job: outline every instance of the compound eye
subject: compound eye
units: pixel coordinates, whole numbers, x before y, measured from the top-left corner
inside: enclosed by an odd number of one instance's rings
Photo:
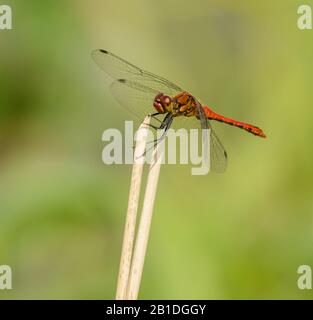
[[[164,98],[164,102],[166,105],[170,105],[171,101],[170,97],[166,96]]]

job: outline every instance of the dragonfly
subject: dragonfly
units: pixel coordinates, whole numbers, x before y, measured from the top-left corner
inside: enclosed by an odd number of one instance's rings
[[[217,172],[225,172],[227,165],[227,154],[217,135],[213,129],[210,122],[212,120],[217,121],[240,128],[254,135],[263,138],[267,137],[259,127],[243,122],[238,121],[224,116],[213,111],[209,106],[201,104],[197,98],[188,91],[184,90],[177,85],[162,77],[138,67],[118,56],[104,49],[97,49],[92,52],[92,57],[98,66],[114,79],[110,86],[110,91],[119,103],[134,115],[140,118],[147,115],[158,120],[158,126],[150,125],[157,129],[162,129],[166,132],[177,119],[182,118],[195,119],[202,129],[210,129],[210,170]],[[161,116],[162,120],[157,119]]]

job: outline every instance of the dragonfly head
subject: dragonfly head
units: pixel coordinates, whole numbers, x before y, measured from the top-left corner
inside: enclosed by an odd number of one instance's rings
[[[153,105],[155,108],[159,113],[164,113],[171,112],[173,108],[173,99],[169,96],[162,93],[160,93],[155,97]]]

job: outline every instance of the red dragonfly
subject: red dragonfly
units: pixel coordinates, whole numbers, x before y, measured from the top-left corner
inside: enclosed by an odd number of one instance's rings
[[[164,115],[163,121],[156,118],[160,123],[157,129],[163,129],[167,131],[175,118],[184,117],[193,118],[199,121],[202,129],[210,129],[210,170],[217,172],[221,172],[225,171],[227,164],[227,154],[216,134],[213,130],[208,120],[214,120],[238,127],[264,139],[266,136],[261,129],[253,125],[231,119],[223,116],[215,112],[207,106],[203,105],[190,93],[164,78],[137,67],[112,53],[102,49],[98,49],[92,52],[92,56],[97,65],[108,74],[115,79],[110,88],[112,93],[117,100],[132,113],[137,116],[150,114],[150,116],[154,118],[160,115]],[[155,111],[151,114],[152,106]],[[147,112],[147,108],[151,110]]]

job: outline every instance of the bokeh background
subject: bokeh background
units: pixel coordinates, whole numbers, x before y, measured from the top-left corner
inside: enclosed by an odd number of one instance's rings
[[[13,271],[13,291],[0,291],[0,298],[31,299],[114,299],[131,171],[131,165],[108,166],[102,163],[101,155],[104,144],[101,140],[102,132],[108,128],[122,128],[128,114],[121,109],[108,90],[109,79],[92,61],[90,53],[95,48],[105,48],[146,69],[161,75],[189,90],[222,114],[260,126],[269,137],[266,141],[238,129],[217,123],[214,127],[229,154],[229,165],[226,173],[192,177],[187,166],[167,165],[162,169],[140,295],[141,299],[308,299],[313,297],[312,291],[297,289],[298,266],[305,264],[313,266],[313,154],[312,150],[313,118],[313,30],[301,31],[297,28],[297,8],[303,1],[282,0],[257,2],[220,0],[171,1],[136,0],[132,1],[112,0],[21,1],[5,0],[13,9],[13,30],[0,30],[0,265],[9,264]]]

